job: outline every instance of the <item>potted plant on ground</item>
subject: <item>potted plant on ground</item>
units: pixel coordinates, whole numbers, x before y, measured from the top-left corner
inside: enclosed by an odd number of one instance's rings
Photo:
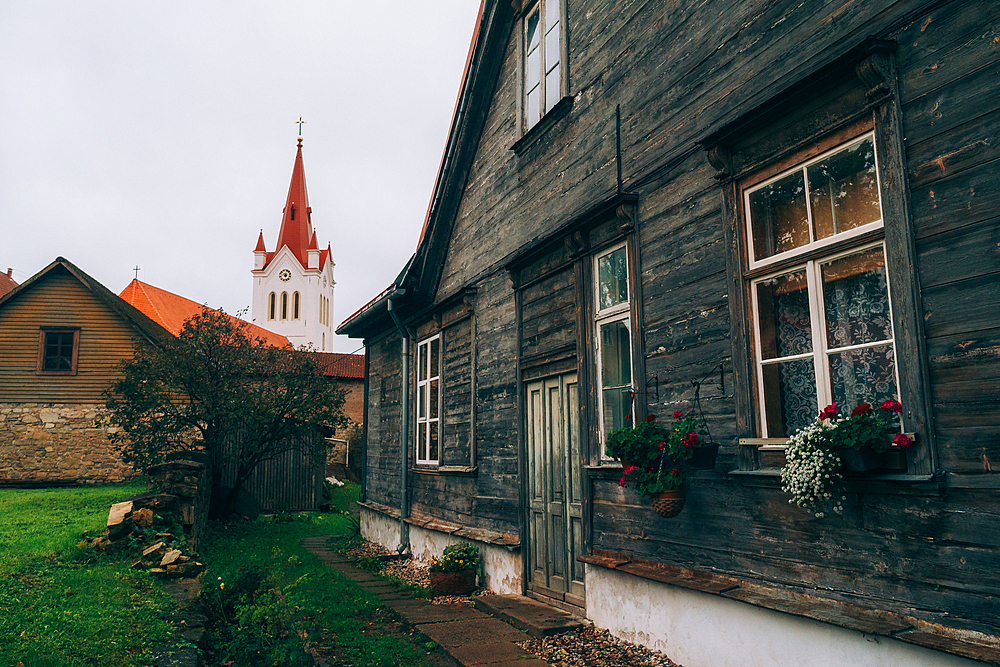
[[[463,542],[448,546],[444,550],[441,557],[431,557],[429,576],[432,590],[435,595],[467,595],[475,590],[478,570],[480,566],[479,550],[477,546],[470,543]]]
[[[782,490],[793,495],[789,502],[814,512],[817,517],[823,517],[827,512],[842,513],[844,498],[842,488],[844,470],[855,471],[873,470],[879,466],[879,455],[894,445],[904,449],[912,446],[913,440],[906,434],[900,433],[899,418],[903,406],[893,400],[887,400],[880,405],[877,411],[868,403],[859,404],[848,417],[840,416],[836,402],[825,408],[814,423],[800,430],[789,439],[785,452],[786,462],[781,470]]]

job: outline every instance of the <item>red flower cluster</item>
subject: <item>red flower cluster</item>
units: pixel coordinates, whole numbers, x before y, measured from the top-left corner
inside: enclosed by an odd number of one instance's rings
[[[851,417],[853,417],[872,412],[872,406],[868,403],[862,403],[857,406],[852,410]]]
[[[646,415],[645,422],[649,423],[655,420],[656,419],[656,415],[652,414]]]
[[[896,401],[892,400],[885,400],[880,406],[881,409],[892,412],[901,413],[902,411],[902,407],[900,403]]]
[[[681,411],[677,411],[673,413],[673,418],[675,419],[679,419],[683,416],[683,412]]]
[[[692,447],[697,445],[699,441],[699,436],[695,432],[691,432],[684,436],[682,440],[682,444],[687,447]]]
[[[834,419],[837,415],[837,403],[835,402],[826,407],[820,414],[819,417],[820,420],[827,419]]]
[[[899,433],[894,437],[893,443],[902,448],[907,448],[911,446],[914,441],[910,437],[903,433]]]

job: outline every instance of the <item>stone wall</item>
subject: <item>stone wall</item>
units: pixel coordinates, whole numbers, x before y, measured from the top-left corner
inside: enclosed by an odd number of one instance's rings
[[[16,403],[0,403],[0,481],[49,482],[117,482],[129,479],[138,474],[118,456],[117,448],[107,437],[114,427],[105,427],[100,424],[100,418],[105,412],[102,404]]]
[[[144,506],[157,506],[142,504],[146,501],[152,501],[159,498],[176,498],[175,510],[193,549],[197,550],[207,525],[212,485],[211,467],[206,456],[193,452],[168,455],[168,462],[151,466],[147,470],[148,479],[152,492],[133,497],[132,501]],[[169,505],[173,506],[174,501],[169,501]]]

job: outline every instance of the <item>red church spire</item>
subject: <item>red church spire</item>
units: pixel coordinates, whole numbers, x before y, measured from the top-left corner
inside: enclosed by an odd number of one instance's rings
[[[263,232],[261,228],[256,246],[253,252],[266,252],[266,248],[263,236]]]
[[[279,251],[283,246],[287,246],[298,259],[303,267],[307,267],[307,253],[313,233],[310,217],[311,211],[308,200],[302,154],[302,137],[298,136],[298,147],[280,230],[275,251]]]

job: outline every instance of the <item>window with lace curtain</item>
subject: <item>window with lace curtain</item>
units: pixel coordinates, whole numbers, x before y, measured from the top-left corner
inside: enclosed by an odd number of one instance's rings
[[[898,395],[897,366],[884,241],[880,238],[883,222],[874,132],[868,132],[786,168],[759,172],[741,182],[742,207],[746,228],[753,343],[757,406],[763,438],[785,438],[813,421],[823,407],[835,401],[848,409],[865,402],[876,404]]]

